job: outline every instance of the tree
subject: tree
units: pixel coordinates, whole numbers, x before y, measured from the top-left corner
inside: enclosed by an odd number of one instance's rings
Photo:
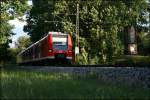
[[[18,48],[8,48],[8,54],[9,52],[8,56],[9,60],[8,59],[7,64],[16,64],[17,62],[17,56],[16,56],[18,53]]]
[[[86,0],[88,1],[81,1],[80,6],[80,37],[85,38],[86,42],[88,43],[84,45],[80,45],[80,46],[85,48],[85,55],[87,51],[88,53],[88,57],[90,57],[88,62],[92,61],[93,58],[96,64],[97,63],[103,63],[112,62],[114,58],[115,57],[123,54],[124,48],[124,42],[123,37],[125,33],[122,31],[127,27],[131,26],[133,25],[138,31],[138,28],[144,29],[145,27],[142,26],[137,23],[143,23],[143,22],[147,23],[149,22],[145,20],[147,19],[142,17],[146,15],[140,13],[146,13],[148,5],[145,0],[136,0],[128,1],[120,0],[116,2],[115,1],[97,0],[90,1]],[[60,13],[64,13],[65,14],[60,17],[66,17],[63,19],[70,17],[70,19],[73,17],[71,16],[64,16],[68,14],[66,14],[65,9],[69,9],[68,12],[70,11],[74,12],[74,6],[76,6],[76,3],[72,3],[72,6],[69,6],[69,4],[67,0],[66,1],[62,1],[58,2],[59,7],[63,6],[59,9],[56,9],[58,14]],[[74,26],[75,24],[75,18],[71,20],[68,20],[70,24],[70,25]],[[66,25],[63,25],[63,26],[65,30]],[[141,21],[141,17],[144,18]],[[68,26],[68,30],[70,29]],[[79,41],[82,42],[82,41],[83,40]],[[67,21],[65,22],[68,23]],[[95,45],[96,42],[96,47]]]
[[[5,62],[8,58],[8,52],[7,48],[9,48],[9,45],[7,45],[11,42],[10,35],[14,34],[11,32],[12,26],[10,26],[7,22],[2,19],[1,22],[0,37],[0,64],[3,63],[4,63],[4,60]]]
[[[132,25],[137,28],[139,28],[138,27],[143,29],[143,27],[137,24],[137,23],[141,21],[141,12],[145,12],[148,6],[145,0],[131,0],[133,1],[118,0],[117,2],[108,0],[95,0],[89,1],[91,0],[82,1],[80,0],[80,19],[79,17],[80,23],[80,38],[81,58],[84,58],[82,62],[82,65],[84,61],[85,62],[91,64],[107,63],[112,62],[114,58],[123,54],[124,48],[124,44],[123,35],[126,34],[123,30],[127,27]],[[49,1],[47,0],[45,1],[41,0],[37,1],[33,0],[33,7],[29,14],[28,18],[27,19],[28,24],[24,27],[25,31],[29,33],[31,37],[31,40],[34,42],[40,39],[44,34],[45,33],[49,31],[54,31],[71,32],[75,33],[76,18],[75,13],[76,15],[76,7],[77,1],[69,0],[54,1],[56,0]],[[45,22],[49,21],[49,23],[45,23]]]
[[[22,37],[19,37],[16,44],[17,44],[18,52],[20,52],[25,49],[30,45],[31,45],[31,42],[30,37],[24,36],[20,36]]]
[[[9,50],[8,52],[9,45],[8,45],[11,41],[11,36],[15,34],[13,32],[12,34],[11,28],[12,30],[13,26],[9,25],[8,21],[11,19],[17,18],[18,17],[24,15],[24,13],[27,9],[26,10],[27,6],[27,0],[21,1],[23,0],[1,0],[1,17],[0,24],[1,22],[0,26],[1,24],[0,29],[0,64],[8,60],[9,54],[8,56],[9,52],[8,54]]]
[[[140,32],[138,35],[138,48],[139,54],[147,56],[148,55],[150,55],[150,51],[149,53],[150,47],[150,33]]]
[[[55,23],[52,21],[55,21],[55,17],[52,15],[53,9],[54,11],[55,0],[32,0],[33,6],[29,13],[28,12],[27,20],[26,20],[28,24],[25,26],[24,27],[24,31],[27,32],[28,32],[28,33],[31,37],[32,42],[36,42],[37,41],[42,37],[49,31],[56,31],[57,28],[55,27],[57,27]]]
[[[140,14],[137,26],[138,35],[137,33],[138,40],[137,38],[138,48],[138,53],[141,55],[150,55],[150,51],[149,53],[150,47],[150,17],[149,19],[150,13],[150,1],[147,1],[147,5],[149,6],[144,6],[147,8],[143,9],[145,10],[141,9],[141,14]]]

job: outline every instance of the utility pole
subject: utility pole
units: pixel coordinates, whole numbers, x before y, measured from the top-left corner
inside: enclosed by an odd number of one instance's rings
[[[76,37],[75,50],[75,62],[77,62],[77,56],[79,53],[79,0],[77,2],[77,7],[76,20]]]
[[[79,0],[77,4],[77,9],[76,22],[76,41],[77,45],[75,46],[79,47]]]

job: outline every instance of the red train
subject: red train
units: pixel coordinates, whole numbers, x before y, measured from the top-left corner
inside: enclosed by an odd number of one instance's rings
[[[50,32],[47,34],[48,35],[44,37],[35,43],[30,46],[26,49],[19,53],[18,58],[18,63],[24,63],[40,61],[44,60],[53,59],[59,58],[64,59],[71,61],[72,61],[73,52],[72,51],[72,38],[70,34],[66,34],[59,32]]]

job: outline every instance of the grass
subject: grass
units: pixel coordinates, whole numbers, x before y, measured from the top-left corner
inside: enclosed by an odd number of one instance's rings
[[[1,82],[1,94],[0,99],[42,99],[40,100],[49,99],[146,99],[148,100],[150,98],[149,93],[150,92],[146,89],[137,87],[138,88],[134,88],[127,86],[123,85],[119,85],[119,86],[104,82],[99,79],[99,80],[92,78],[94,79],[86,79],[88,78],[83,79],[79,79],[74,75],[69,74],[65,73],[58,73],[38,72],[33,72],[21,71],[3,70],[0,72],[1,76],[0,80]]]
[[[146,56],[134,55],[128,55],[119,57],[118,58],[115,62],[116,65],[130,66],[136,66],[134,65],[139,66],[144,66],[142,67],[149,66],[150,64],[150,56]]]

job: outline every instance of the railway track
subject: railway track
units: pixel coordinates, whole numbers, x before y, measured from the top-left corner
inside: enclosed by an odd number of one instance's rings
[[[138,83],[142,85],[142,86],[150,89],[150,80],[149,82],[150,76],[150,68],[148,67],[87,67],[89,66],[85,67],[64,67],[48,66],[20,66],[21,69],[29,71],[47,72],[64,73],[73,74],[78,75],[82,77],[91,74],[93,78],[93,74],[95,78],[104,80],[109,81],[112,83],[118,84],[123,83],[133,85]]]
[[[15,71],[21,71],[34,72],[51,73],[61,73],[74,74],[82,77],[88,75],[92,75],[93,78],[93,74],[96,79],[100,79],[104,80],[109,81],[112,83],[116,83],[118,84],[122,83],[129,84],[133,85],[138,83],[142,85],[142,86],[150,89],[150,67],[122,67],[102,66],[104,67],[100,66],[67,66],[64,67],[60,66],[17,66],[17,69],[16,67]],[[14,69],[12,66],[11,68],[9,69],[13,71]]]

